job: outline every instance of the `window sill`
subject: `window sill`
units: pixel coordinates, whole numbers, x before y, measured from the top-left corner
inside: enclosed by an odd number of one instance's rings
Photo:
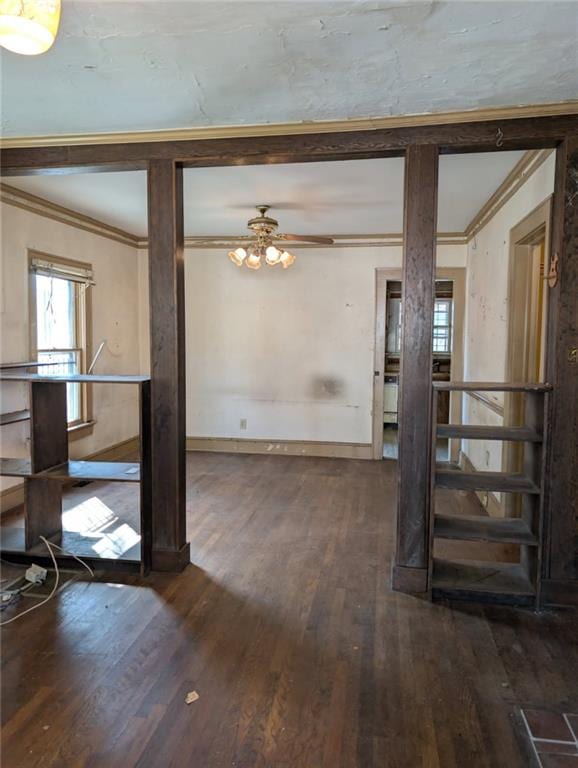
[[[80,439],[89,435],[92,434],[95,423],[94,419],[86,422],[81,423],[68,427],[68,436],[71,441],[75,440]]]

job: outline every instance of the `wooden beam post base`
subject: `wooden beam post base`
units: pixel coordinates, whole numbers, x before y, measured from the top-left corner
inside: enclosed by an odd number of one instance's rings
[[[406,567],[398,565],[394,565],[392,569],[392,590],[412,594],[425,594],[428,590],[428,568],[422,568]]]
[[[151,563],[153,571],[172,572],[177,573],[183,571],[190,563],[190,544],[186,543],[179,551],[171,550],[153,549]]]

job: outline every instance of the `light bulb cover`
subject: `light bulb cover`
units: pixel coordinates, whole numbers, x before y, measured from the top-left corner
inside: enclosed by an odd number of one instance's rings
[[[295,256],[287,251],[284,251],[280,257],[280,261],[284,269],[288,268],[295,262],[296,258]]]
[[[245,265],[250,269],[258,270],[262,265],[261,260],[261,256],[257,253],[251,251],[245,261]]]
[[[281,251],[273,245],[269,245],[266,250],[266,261],[269,266],[274,266],[280,262]]]
[[[15,53],[26,55],[37,55],[46,52],[54,42],[59,26],[61,7],[61,0],[0,0],[0,45],[5,48]]]
[[[247,256],[247,252],[244,248],[240,247],[235,250],[228,253],[230,259],[236,266],[241,267],[243,263]]]

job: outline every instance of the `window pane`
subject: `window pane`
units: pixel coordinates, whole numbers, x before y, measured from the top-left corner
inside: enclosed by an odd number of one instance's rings
[[[36,275],[37,331],[37,349],[63,349],[77,346],[75,339],[76,335],[75,320],[75,286],[72,281],[40,275]]]
[[[79,352],[38,352],[38,361],[54,363],[48,368],[43,368],[43,372],[54,374],[70,374],[79,373]],[[81,384],[67,383],[67,417],[68,423],[79,421],[82,415],[81,410]]]

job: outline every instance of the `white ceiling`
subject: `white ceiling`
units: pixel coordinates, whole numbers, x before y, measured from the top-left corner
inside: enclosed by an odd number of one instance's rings
[[[63,0],[61,29],[54,47],[42,57],[29,57],[1,51],[2,133],[6,136],[123,131],[215,125],[279,122],[434,112],[491,106],[533,104],[577,98],[578,48],[578,2],[494,1],[460,2],[352,0],[347,1],[145,0],[115,1]]]
[[[282,165],[238,166],[218,168],[185,169],[184,183],[185,235],[246,235],[246,220],[255,214],[254,205],[264,203],[272,205],[271,214],[280,221],[280,231],[302,234],[369,234],[402,232],[403,219],[403,182],[404,160],[388,159]],[[115,173],[32,176],[8,179],[8,184],[144,237],[147,232],[146,172]],[[440,160],[438,229],[442,232],[460,232],[464,229],[522,156],[524,152],[499,152],[495,153],[442,156]]]

